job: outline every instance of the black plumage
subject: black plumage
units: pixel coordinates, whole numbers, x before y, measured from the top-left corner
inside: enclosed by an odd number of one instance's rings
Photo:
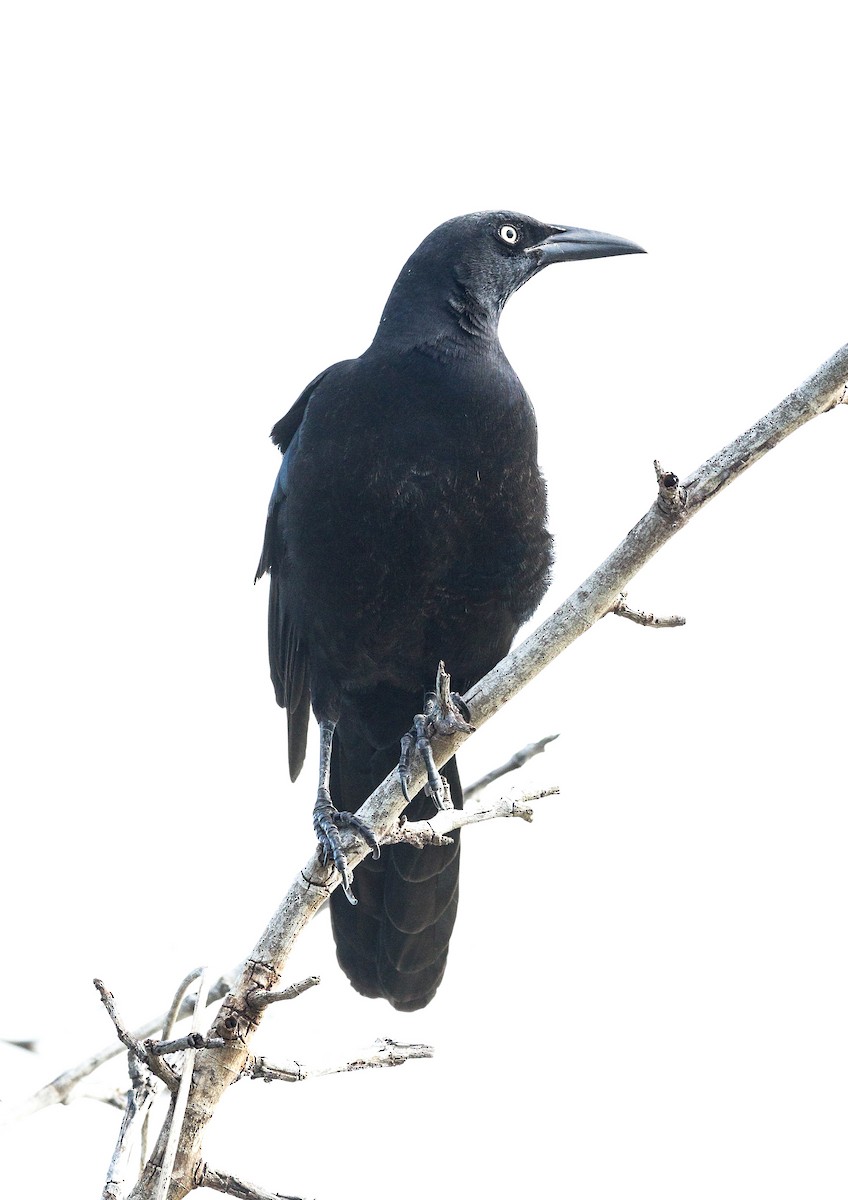
[[[632,242],[571,227],[550,226],[512,212],[485,212],[449,220],[430,234],[405,265],[389,297],[373,343],[359,358],[338,363],[317,376],[271,433],[284,456],[270,504],[259,575],[270,571],[269,641],[271,670],[278,703],[287,710],[289,767],[293,780],[303,764],[310,704],[321,726],[321,776],[315,821],[325,851],[346,871],[336,830],[361,804],[397,763],[399,745],[444,659],[456,689],[464,692],[506,654],[518,628],[535,610],[547,586],[551,558],[544,485],[537,464],[534,409],[498,341],[498,318],[509,295],[550,262],[640,252]],[[458,898],[459,837],[450,847],[419,851],[397,845],[358,866],[353,907],[338,888],[330,901],[339,961],[359,992],[386,997],[397,1009],[418,1009],[433,997],[443,975]],[[432,814],[434,802],[421,791],[407,810],[411,820]],[[455,805],[463,803],[455,759],[443,767]]]

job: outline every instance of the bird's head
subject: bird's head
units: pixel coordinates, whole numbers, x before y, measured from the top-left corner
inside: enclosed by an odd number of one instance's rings
[[[629,254],[644,253],[642,247],[623,238],[577,227],[545,224],[527,216],[506,210],[475,213],[455,218],[437,227],[421,244],[407,262],[392,291],[383,314],[380,330],[400,337],[405,327],[409,334],[424,333],[426,328],[443,329],[447,311],[452,314],[454,326],[470,337],[496,337],[499,316],[508,298],[529,279],[552,263]]]

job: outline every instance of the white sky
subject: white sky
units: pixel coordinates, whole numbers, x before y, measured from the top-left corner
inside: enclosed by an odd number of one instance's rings
[[[184,972],[203,961],[220,971],[246,954],[311,847],[311,770],[292,789],[284,769],[284,718],[274,705],[264,654],[266,586],[251,587],[278,457],[266,435],[308,380],[329,363],[365,349],[398,269],[430,228],[459,212],[502,206],[635,239],[649,255],[552,268],[513,299],[501,323],[504,346],[535,401],[559,561],[548,611],[607,554],[653,500],[653,458],[684,476],[806,377],[846,339],[845,17],[831,2],[778,7],[735,2],[690,9],[672,4],[577,6],[432,3],[420,10],[384,5],[26,3],[6,8],[0,29],[4,494],[4,943],[0,1035],[41,1039],[42,1057],[0,1052],[0,1096],[31,1090],[109,1039],[109,1025],[89,980],[102,976],[131,1024],[163,1010]],[[276,1189],[321,1197],[547,1194],[587,1200],[845,1196],[846,1043],[845,516],[848,408],[813,422],[721,496],[631,586],[634,605],[688,616],[686,629],[657,633],[607,619],[466,748],[462,770],[469,780],[543,732],[562,737],[525,777],[562,786],[530,826],[482,827],[465,835],[462,903],[445,984],[428,1010],[407,1016],[355,996],[334,964],[326,918],[303,937],[289,979],[320,972],[323,986],[265,1020],[256,1052],[319,1064],[386,1036],[436,1045],[434,1061],[290,1087],[242,1084],[228,1097],[207,1139],[210,1162]],[[71,1199],[98,1195],[119,1124],[114,1110],[83,1102],[33,1118],[0,1144],[8,1193]]]

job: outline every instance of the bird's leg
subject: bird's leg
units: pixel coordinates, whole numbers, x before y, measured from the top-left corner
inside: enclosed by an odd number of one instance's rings
[[[401,740],[401,752],[398,767],[404,798],[408,804],[411,799],[408,788],[413,746],[420,754],[427,772],[428,781],[425,787],[426,793],[433,797],[438,809],[452,808],[449,793],[445,793],[445,783],[436,766],[432,750],[426,712],[413,717],[413,728]],[[425,702],[425,707],[430,698],[429,694]]]
[[[431,740],[433,736],[448,736],[455,732],[473,732],[468,708],[460,695],[450,690],[450,677],[445,669],[444,662],[440,662],[436,678],[435,692],[426,694],[424,712],[413,717],[413,727],[401,740],[401,751],[398,767],[404,798],[410,803],[409,784],[413,746],[418,751],[426,768],[428,780],[424,792],[433,798],[438,809],[453,808],[448,785],[437,769],[432,751]]]
[[[313,811],[313,825],[319,844],[324,864],[332,863],[339,874],[344,892],[351,904],[357,903],[352,891],[352,872],[341,844],[340,829],[350,829],[359,834],[372,850],[374,858],[378,858],[380,854],[379,844],[371,828],[354,814],[338,810],[332,804],[329,787],[332,744],[336,721],[323,719],[319,722],[320,738],[319,763],[319,783],[316,802]]]

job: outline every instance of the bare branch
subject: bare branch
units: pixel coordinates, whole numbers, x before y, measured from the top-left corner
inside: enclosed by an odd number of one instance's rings
[[[664,628],[679,627],[685,625],[687,619],[678,616],[658,617],[653,614],[631,609],[626,603],[626,593],[622,593],[610,610],[611,614],[626,618],[642,626],[656,628]]]
[[[28,1097],[14,1105],[3,1105],[0,1109],[0,1126],[22,1119],[41,1109],[57,1103],[66,1104],[77,1098],[86,1098],[89,1094],[80,1092],[79,1083],[125,1049],[121,1041],[116,1041],[96,1052],[75,1066],[69,1069]],[[129,1036],[137,1043],[168,1027],[171,1014],[161,1014],[132,1031]],[[242,965],[221,977],[209,991],[207,1003],[212,1004],[227,995],[242,969]],[[180,1020],[192,1014],[195,997],[184,997],[179,1006],[176,1019]],[[198,972],[192,972],[190,979],[196,978]]]
[[[192,983],[201,976],[204,968],[198,967],[187,974],[178,987],[162,1027],[162,1040],[166,1041],[170,1038],[173,1030],[181,1014],[186,1015],[193,1015],[196,1010],[196,997],[188,998],[187,994]],[[186,1005],[185,1013],[182,1007]]]
[[[514,791],[492,801],[477,801],[461,809],[442,810],[427,820],[415,822],[400,821],[396,829],[383,839],[383,844],[405,843],[422,848],[432,845],[449,844],[451,840],[447,835],[453,831],[468,825],[499,818],[519,818],[531,823],[534,815],[532,805],[536,800],[559,794],[560,788],[553,786],[529,791]]]
[[[165,1200],[168,1195],[194,1070],[197,1051],[193,1049],[187,1049],[184,1056],[178,1091],[173,1100],[170,1118],[170,1125],[161,1168],[157,1183],[156,1200]],[[200,1021],[205,1008],[208,989],[207,971],[203,970],[200,976],[191,1033],[199,1032]]]
[[[281,991],[265,991],[261,989],[256,989],[248,995],[249,1004],[255,1010],[260,1010],[273,1003],[296,998],[308,990],[320,984],[320,977],[313,975],[290,986]]]
[[[113,994],[105,986],[101,980],[95,978],[93,982],[109,1015],[112,1020],[119,1038],[133,1056],[143,1063],[160,1079],[171,1089],[176,1085],[177,1078],[175,1073],[170,1066],[149,1055],[145,1046],[135,1038],[126,1029],[117,1011]]]
[[[150,1111],[158,1085],[151,1072],[131,1048],[128,1053],[128,1068],[131,1084],[131,1091],[119,1100],[123,1113],[123,1118],[116,1146],[113,1153],[102,1195],[102,1200],[123,1200],[125,1193],[125,1178],[130,1155],[136,1138],[139,1133],[141,1162],[145,1161],[147,1141],[147,1127]],[[109,1014],[120,1024],[114,1011]]]
[[[237,1177],[218,1172],[203,1163],[197,1172],[194,1187],[203,1187],[220,1192],[237,1200],[302,1200],[302,1198],[277,1192],[270,1192],[258,1186],[247,1182]]]
[[[845,401],[848,376],[848,349],[846,345],[808,380],[735,441],[712,457],[681,485],[676,476],[657,467],[660,491],[654,503],[615,550],[540,627],[464,696],[472,722],[478,729],[546,666],[613,607],[630,579],[705,503],[803,423]],[[257,988],[272,990],[298,936],[340,879],[314,854],[293,884],[252,953],[237,984],[222,1005],[211,1032],[228,1040],[226,1048],[196,1051],[202,1063],[191,1092],[180,1150],[180,1173],[174,1177],[169,1200],[178,1200],[194,1187],[201,1159],[203,1132],[217,1104],[231,1082],[242,1073],[249,1056],[249,1046],[261,1018],[246,998]],[[357,815],[382,838],[395,828],[405,803],[398,774],[394,771],[361,807]],[[148,1200],[157,1177],[162,1154],[161,1140],[132,1195],[134,1200]],[[434,739],[433,749],[436,765],[442,764],[455,753],[468,734],[458,731]],[[354,835],[345,838],[344,849],[352,870],[368,851]],[[418,755],[406,782],[411,793],[420,790],[426,775]]]
[[[263,1056],[255,1056],[249,1055],[242,1078],[257,1079],[267,1082],[302,1082],[315,1073],[309,1071],[296,1060],[291,1060],[287,1063],[281,1064],[274,1064],[270,1062]]]
[[[249,1056],[243,1075],[253,1079],[260,1079],[266,1082],[302,1082],[309,1079],[367,1069],[399,1066],[411,1059],[431,1058],[434,1052],[431,1046],[424,1044],[402,1044],[387,1038],[378,1040],[362,1054],[341,1064],[309,1069],[296,1061],[284,1064],[273,1064],[263,1057]]]
[[[126,1110],[127,1104],[127,1093],[125,1089],[92,1086],[80,1090],[75,1098],[92,1100],[117,1109],[123,1114]]]
[[[124,1194],[124,1181],[127,1161],[131,1152],[139,1125],[143,1123],[153,1102],[155,1091],[150,1076],[146,1072],[146,1078],[128,1093],[123,1119],[116,1147],[111,1160],[106,1181],[102,1195],[102,1200],[121,1200]]]
[[[189,1033],[183,1037],[168,1041],[154,1042],[150,1040],[145,1040],[144,1047],[148,1054],[158,1057],[190,1049],[212,1049],[221,1047],[225,1044],[222,1038],[207,1038],[199,1033]]]
[[[506,774],[521,768],[533,757],[544,752],[548,744],[559,737],[559,734],[548,735],[537,741],[529,744],[512,755],[510,759],[500,766],[490,771],[469,785],[463,785],[463,795],[466,801],[472,796]]]

